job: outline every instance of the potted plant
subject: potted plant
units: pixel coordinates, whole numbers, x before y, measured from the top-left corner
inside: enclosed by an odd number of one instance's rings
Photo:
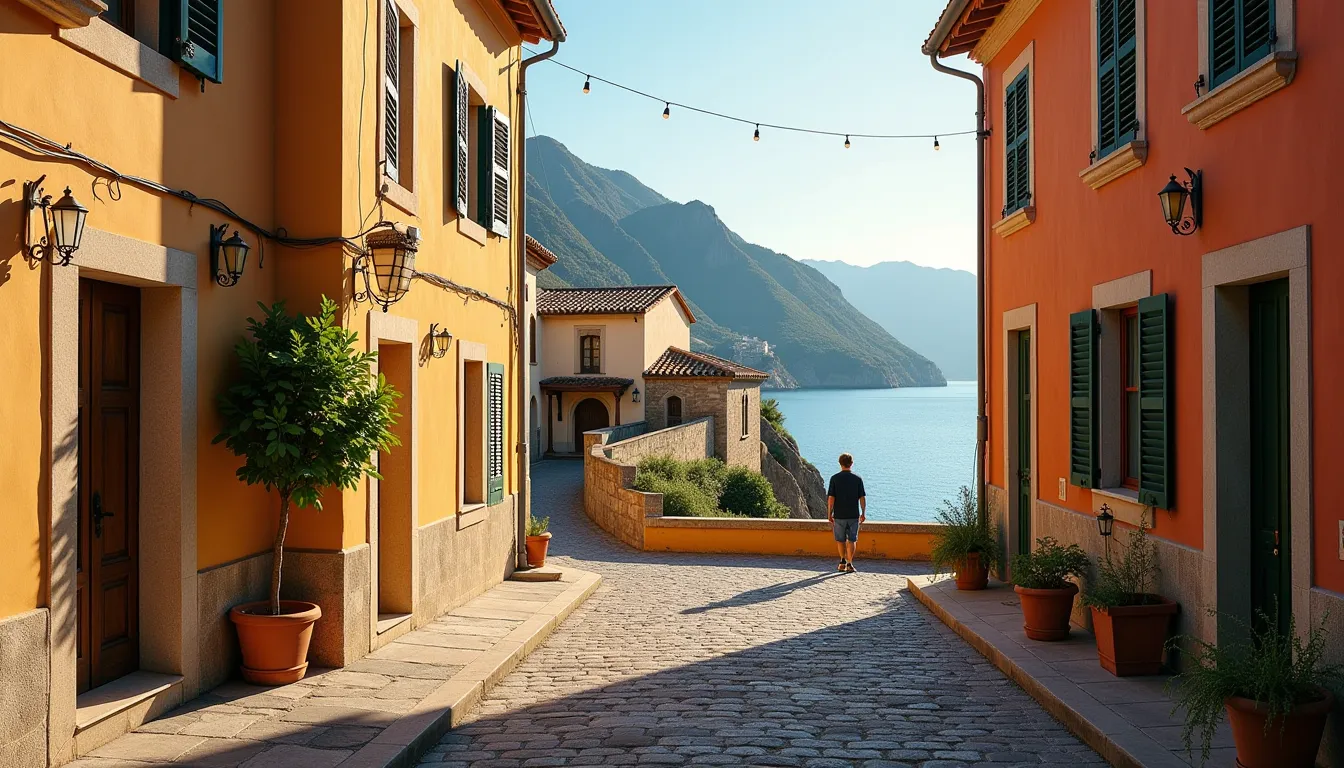
[[[218,400],[223,426],[213,442],[222,442],[245,463],[235,472],[240,480],[279,492],[279,515],[274,544],[269,600],[235,606],[229,614],[239,633],[245,679],[256,684],[287,684],[304,677],[313,626],[322,614],[316,603],[280,599],[283,552],[291,505],[320,509],[323,488],[355,489],[363,475],[378,476],[371,461],[374,454],[399,444],[390,429],[395,420],[394,399],[399,396],[382,378],[370,375],[376,354],[354,350],[357,334],[338,325],[336,304],[324,297],[315,317],[288,316],[282,302],[266,308],[262,320],[247,319],[250,336],[238,344],[239,378]]]
[[[1020,602],[1024,618],[1024,629],[1028,638],[1045,641],[1063,640],[1068,636],[1073,600],[1078,592],[1078,586],[1068,578],[1080,576],[1087,572],[1090,562],[1085,552],[1076,544],[1062,546],[1051,536],[1036,539],[1037,547],[1034,552],[1016,554],[1012,561],[1012,577]]]
[[[1091,582],[1083,597],[1083,602],[1091,611],[1099,658],[1102,667],[1116,676],[1153,675],[1160,671],[1170,620],[1180,607],[1175,602],[1151,592],[1159,571],[1156,549],[1143,526],[1131,531],[1123,556],[1116,559],[1108,553],[1097,569],[1097,578]]]
[[[930,558],[936,575],[950,571],[955,572],[957,590],[978,590],[987,587],[990,570],[999,566],[1001,561],[1001,550],[997,538],[986,525],[979,520],[975,496],[969,487],[961,486],[956,502],[945,499],[936,520],[943,527],[934,535]]]
[[[552,535],[549,531],[549,516],[540,518],[529,518],[527,526],[526,547],[527,565],[536,568],[544,566],[549,543]]]
[[[1258,611],[1252,626],[1236,618],[1224,616],[1236,639],[1218,646],[1195,638],[1174,638],[1173,645],[1185,640],[1194,648],[1186,671],[1172,680],[1176,701],[1172,711],[1185,710],[1183,740],[1188,755],[1196,729],[1202,742],[1201,765],[1208,760],[1212,739],[1225,714],[1229,718],[1237,755],[1237,764],[1246,768],[1312,768],[1321,743],[1324,727],[1335,698],[1333,691],[1344,679],[1344,666],[1322,663],[1327,637],[1326,616],[1303,643],[1290,616],[1286,633],[1280,630],[1277,618]]]

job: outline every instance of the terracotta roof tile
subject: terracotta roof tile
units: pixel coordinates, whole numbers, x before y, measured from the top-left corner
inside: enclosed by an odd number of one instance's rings
[[[533,263],[537,269],[544,269],[556,263],[558,258],[555,254],[530,235],[526,235],[526,254]]]
[[[625,286],[598,288],[572,288],[543,290],[538,293],[537,313],[545,315],[602,314],[640,314],[645,313],[667,296],[677,292],[676,286],[665,285],[661,286]]]
[[[670,346],[642,375],[647,378],[727,378],[749,380],[765,380],[769,374],[723,358],[703,353],[696,353]]]

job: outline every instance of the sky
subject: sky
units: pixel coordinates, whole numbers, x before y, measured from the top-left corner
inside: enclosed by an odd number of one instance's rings
[[[583,76],[547,62],[528,69],[528,135],[550,135],[589,164],[628,171],[647,185],[677,202],[700,200],[713,206],[724,223],[747,240],[797,258],[842,260],[859,266],[894,260],[973,271],[975,255],[975,137],[941,137],[941,151],[933,151],[931,139],[854,139],[847,151],[842,137],[802,135],[762,128],[760,142],[751,141],[754,127],[672,108],[671,120],[661,120],[663,105],[593,81],[591,94],[582,94]],[[555,59],[581,70],[674,101],[758,121],[849,133],[923,134],[974,129],[974,88],[971,83],[935,72],[919,49],[947,0],[851,0],[827,4],[809,0],[555,0],[568,34]],[[979,71],[964,55],[950,61],[954,66]]]

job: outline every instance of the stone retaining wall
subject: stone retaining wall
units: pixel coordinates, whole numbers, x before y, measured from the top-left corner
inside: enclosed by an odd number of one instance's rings
[[[605,445],[605,455],[612,460],[625,465],[637,465],[640,460],[652,456],[670,456],[681,461],[693,461],[713,455],[714,421],[712,417],[704,417],[674,427],[626,437],[612,430]]]

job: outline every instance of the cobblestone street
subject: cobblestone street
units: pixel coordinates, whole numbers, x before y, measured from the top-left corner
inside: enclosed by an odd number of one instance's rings
[[[920,563],[858,562],[859,574],[834,574],[835,562],[825,559],[645,553],[633,550],[605,535],[584,517],[581,507],[582,465],[573,461],[547,461],[533,467],[534,514],[551,516],[553,561],[602,574],[604,585],[547,642],[488,694],[471,722],[447,735],[421,762],[427,766],[700,765],[951,767],[971,764],[1084,766],[1105,763],[1025,694],[903,592],[905,574],[925,572]]]

